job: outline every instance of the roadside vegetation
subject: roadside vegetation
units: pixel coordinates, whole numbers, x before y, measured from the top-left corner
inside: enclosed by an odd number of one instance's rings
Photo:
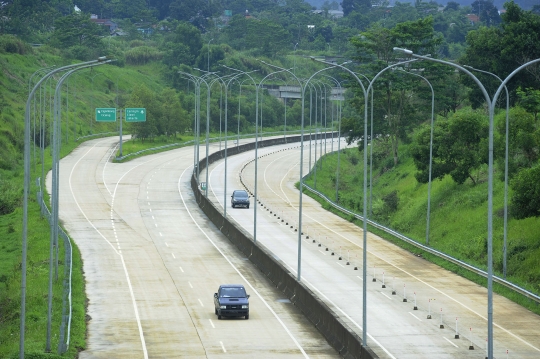
[[[184,145],[193,139],[193,120],[200,109],[201,133],[206,133],[206,125],[213,138],[224,132],[222,111],[227,103],[229,135],[254,133],[256,116],[264,133],[281,132],[287,117],[287,132],[301,128],[301,111],[305,112],[305,128],[338,128],[336,103],[341,102],[342,131],[353,141],[363,140],[363,94],[355,80],[332,68],[314,80],[306,92],[305,109],[297,95],[283,101],[272,96],[282,85],[299,86],[295,78],[305,80],[322,67],[309,56],[340,63],[352,58],[351,69],[370,78],[390,64],[403,59],[391,49],[396,46],[490,71],[504,78],[523,61],[540,57],[540,41],[530,34],[540,34],[540,7],[532,4],[527,12],[513,2],[505,3],[506,14],[501,15],[490,0],[477,0],[467,7],[451,1],[443,8],[434,2],[396,3],[394,7],[374,6],[366,0],[343,0],[343,18],[332,15],[339,3],[326,1],[317,12],[303,0],[254,2],[241,1],[161,0],[78,1],[62,0],[51,2],[17,0],[0,2],[0,256],[0,357],[18,357],[20,306],[24,112],[28,91],[51,68],[107,56],[115,62],[74,73],[62,90],[61,156],[65,156],[84,140],[117,134],[120,123],[94,122],[94,108],[118,108],[141,107],[147,110],[147,122],[123,124],[123,133],[133,136],[123,147],[123,155],[172,144]],[[403,71],[415,72],[431,82],[435,93],[436,141],[430,246],[485,268],[486,174],[485,114],[482,96],[470,79],[445,66],[422,62],[381,75],[374,87],[374,156],[373,215],[376,220],[422,242],[425,234],[426,192],[426,137],[430,114],[431,91],[424,81]],[[532,67],[509,84],[511,112],[510,168],[511,204],[508,237],[508,279],[538,294],[540,281],[539,242],[540,189],[538,116],[540,104],[538,67]],[[28,292],[26,312],[26,357],[54,357],[58,343],[64,263],[59,255],[59,275],[53,289],[52,353],[44,353],[50,233],[47,222],[40,215],[36,197],[38,178],[51,169],[52,99],[58,75],[37,90],[32,110],[31,182],[29,200]],[[361,152],[346,149],[341,160],[339,203],[359,212],[361,205]],[[75,358],[85,347],[86,330],[84,280],[80,258],[75,247],[74,284],[74,312],[70,348],[62,357]],[[498,112],[496,133],[495,268],[501,274],[501,225],[504,115]],[[335,193],[334,155],[328,155],[318,175],[317,189]],[[219,73],[223,81],[205,77],[211,88],[210,109],[206,107],[207,84],[200,79],[207,71]],[[490,93],[499,85],[494,79],[478,74]],[[334,92],[336,87],[347,88],[342,102]],[[91,16],[112,21],[110,25],[100,26]],[[254,81],[248,79],[227,67],[250,73]],[[253,85],[266,78],[257,97]],[[200,105],[196,109],[196,90],[200,90]],[[334,94],[334,101],[321,99]]]

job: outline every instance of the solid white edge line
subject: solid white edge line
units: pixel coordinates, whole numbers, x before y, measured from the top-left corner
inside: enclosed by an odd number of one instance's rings
[[[193,216],[186,203],[180,187],[181,183],[181,180],[185,173],[191,166],[183,171],[178,181],[178,189],[182,202],[193,222],[197,226],[201,232],[209,241],[237,273],[248,285],[251,289],[274,316],[278,321],[299,349],[305,358],[310,358],[287,327],[275,312],[264,299],[260,294],[244,276],[221,250],[197,222]],[[225,350],[224,346],[223,348],[224,352]]]
[[[121,253],[114,248],[112,244],[94,225],[89,219],[83,211],[75,197],[73,190],[71,181],[73,173],[75,168],[84,157],[99,143],[104,141],[99,141],[91,148],[74,164],[70,173],[69,180],[69,185],[74,201],[79,209],[88,222],[105,241],[113,248],[114,252],[118,254],[121,260],[124,271],[130,294],[139,332],[144,358],[148,359],[148,354],[143,333],[140,319],[136,302],[134,295],[133,290],[125,262]],[[121,180],[127,173],[146,162],[144,162],[127,171],[118,181],[112,194],[113,202],[118,185]],[[111,213],[113,210],[112,203],[111,205]]]
[[[460,348],[458,346],[447,338],[445,337],[443,337],[444,339],[457,348]]]

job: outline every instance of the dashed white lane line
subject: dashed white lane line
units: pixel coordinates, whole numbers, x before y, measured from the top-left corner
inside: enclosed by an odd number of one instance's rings
[[[150,202],[148,202],[148,206],[150,206]]]
[[[164,242],[167,247],[169,247],[168,243],[166,242]]]
[[[161,232],[158,233],[160,234],[158,235],[163,236]]]
[[[227,352],[222,341],[219,342],[221,346],[224,353],[226,353]]]
[[[155,220],[155,218],[152,214],[152,219]]]
[[[382,291],[381,294],[388,298],[390,300],[391,300],[393,299],[384,293]]]
[[[443,337],[444,339],[457,348],[459,347],[454,343],[445,337]]]
[[[204,306],[203,302],[199,299],[198,300],[199,302],[202,307],[204,307]]]
[[[419,321],[423,321],[411,312],[408,312],[408,313]]]
[[[363,281],[362,277],[358,276],[357,277],[357,278]]]
[[[193,287],[190,281],[188,281],[188,283],[190,287],[190,288],[194,288]]]
[[[326,253],[320,250],[318,251],[324,255],[326,255]]]
[[[155,227],[158,227],[157,223],[155,223]]]
[[[344,268],[345,268],[341,263],[337,262],[336,261],[337,264]]]
[[[212,320],[210,318],[209,321],[212,327],[215,328],[215,327]]]
[[[184,273],[184,269],[183,271],[182,267],[179,267],[179,269],[180,269],[182,273]]]

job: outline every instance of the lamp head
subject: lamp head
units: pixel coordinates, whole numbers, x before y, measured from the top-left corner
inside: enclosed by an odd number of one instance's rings
[[[412,55],[413,53],[414,52],[410,50],[397,47],[395,47],[394,46],[393,51],[396,51],[404,53],[408,55]]]

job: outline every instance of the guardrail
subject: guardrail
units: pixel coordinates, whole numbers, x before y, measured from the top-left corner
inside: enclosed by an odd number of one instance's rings
[[[142,150],[119,157],[115,159],[121,161],[129,157],[141,154],[146,152],[159,150],[174,147],[178,147],[188,145],[195,142],[194,140],[183,142],[178,142],[166,145],[155,147],[150,148]],[[213,137],[209,139],[209,142],[216,142],[221,141],[234,140],[240,138],[253,138],[256,134],[244,134],[239,136],[235,135],[220,138]],[[259,134],[259,137],[263,137],[274,136],[283,134],[283,132],[267,132],[263,134]],[[292,131],[288,131],[287,134],[291,134],[300,133],[302,130],[296,130]]]
[[[63,354],[68,350],[70,341],[71,322],[72,316],[72,251],[71,239],[63,229],[62,227],[58,226],[59,236],[64,240],[64,274],[62,315],[59,339],[58,350],[59,354]],[[44,201],[41,191],[37,191],[37,200],[40,206],[41,214],[48,219],[49,226],[51,222],[51,212]]]
[[[471,265],[432,248],[417,242],[412,239],[407,237],[404,235],[371,220],[367,219],[367,223],[374,227],[410,244],[429,253],[444,259],[483,277],[487,278],[487,272]],[[540,303],[540,296],[537,295],[506,280],[496,276],[492,276],[495,282],[505,286],[528,298]],[[323,199],[330,205],[337,210],[363,221],[363,217],[347,209],[340,206],[331,200],[325,195],[317,191],[304,183],[303,188]],[[304,177],[305,179],[309,174]]]

